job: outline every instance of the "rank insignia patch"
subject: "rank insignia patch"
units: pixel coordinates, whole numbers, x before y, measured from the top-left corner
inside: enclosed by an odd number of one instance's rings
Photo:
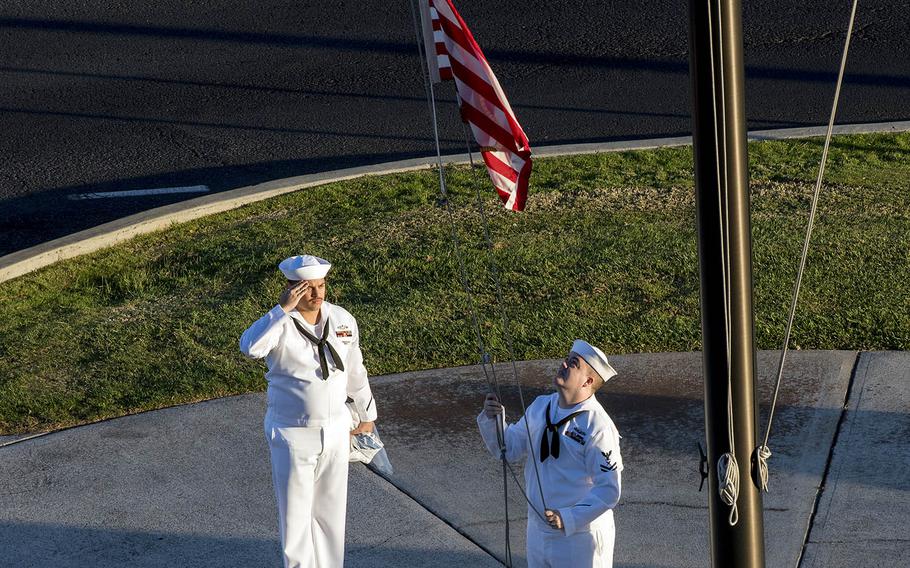
[[[614,471],[617,467],[616,463],[611,461],[612,450],[605,453],[601,451],[601,453],[604,458],[604,463],[599,465],[602,472]]]

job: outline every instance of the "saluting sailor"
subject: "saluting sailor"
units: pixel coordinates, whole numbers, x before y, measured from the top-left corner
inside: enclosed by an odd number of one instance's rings
[[[615,530],[613,510],[620,498],[622,462],[619,445],[620,436],[614,424],[595,396],[595,392],[616,373],[601,350],[581,340],[576,340],[554,377],[555,393],[537,397],[517,424],[506,425],[505,410],[494,394],[487,394],[483,410],[477,420],[486,448],[498,459],[501,454],[497,425],[498,421],[503,431],[505,458],[512,463],[526,457],[525,478],[529,503],[527,537],[527,557],[530,568],[583,567],[610,568],[612,564]],[[537,473],[546,505],[541,501]]]
[[[288,281],[277,305],[244,332],[240,340],[240,349],[247,356],[265,359],[267,364],[268,404],[264,425],[271,455],[272,475],[279,513],[279,525],[285,568],[336,568],[343,565],[345,520],[351,434],[372,431],[377,414],[359,344],[359,331],[354,317],[344,309],[325,301],[326,279],[332,264],[323,259],[306,255],[285,259],[278,266]],[[350,433],[351,413],[346,404],[348,397],[353,399],[357,412],[363,421]]]

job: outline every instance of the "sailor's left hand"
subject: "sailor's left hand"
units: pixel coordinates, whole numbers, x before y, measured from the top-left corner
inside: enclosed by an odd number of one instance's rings
[[[374,428],[374,422],[370,421],[371,422],[360,422],[356,428],[350,432],[351,436],[364,433],[373,432]]]
[[[559,512],[554,510],[546,509],[545,512],[545,516],[548,523],[552,528],[560,530],[564,528],[563,521]]]

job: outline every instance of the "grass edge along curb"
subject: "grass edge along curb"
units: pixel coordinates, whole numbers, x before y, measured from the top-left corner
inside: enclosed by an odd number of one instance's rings
[[[191,199],[141,212],[0,257],[0,283],[10,280],[59,261],[87,254],[128,240],[136,236],[164,229],[170,226],[226,211],[248,204],[308,188],[369,175],[385,175],[413,171],[434,166],[437,162],[436,157],[425,157],[309,174],[270,181]],[[691,136],[679,137],[546,146],[534,149],[534,157],[550,157],[650,149],[688,145],[692,143]],[[825,134],[826,127],[818,126],[748,132],[749,141],[780,140],[821,136]],[[872,133],[893,133],[910,131],[910,121],[841,125],[834,126],[834,135]],[[470,162],[465,153],[442,156],[443,164],[461,165]],[[480,155],[474,152],[472,159],[480,162]]]

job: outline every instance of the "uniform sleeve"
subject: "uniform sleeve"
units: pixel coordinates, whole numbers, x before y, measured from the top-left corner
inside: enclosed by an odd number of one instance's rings
[[[284,318],[288,317],[280,305],[276,305],[261,318],[252,324],[242,335],[240,339],[240,350],[244,355],[256,359],[264,358],[278,345],[283,331],[283,324]]]
[[[573,506],[559,509],[567,536],[575,533],[579,527],[584,527],[609,510],[615,507],[619,500],[621,491],[621,472],[623,468],[619,445],[619,435],[613,427],[593,437],[585,452],[585,465],[586,473],[593,481],[593,485],[587,495]]]
[[[501,424],[504,434],[506,454],[506,460],[511,463],[515,463],[525,458],[527,454],[527,436],[524,416],[515,424],[507,425],[503,413],[496,418],[489,418],[483,411],[476,417],[481,436],[487,449],[497,460],[501,456],[497,423]]]
[[[363,356],[359,344],[359,330],[355,320],[352,325],[354,341],[350,345],[345,363],[345,369],[347,373],[347,395],[354,400],[358,413],[363,421],[371,422],[376,420],[378,415],[375,401],[372,394],[368,379],[368,374],[363,361]]]

